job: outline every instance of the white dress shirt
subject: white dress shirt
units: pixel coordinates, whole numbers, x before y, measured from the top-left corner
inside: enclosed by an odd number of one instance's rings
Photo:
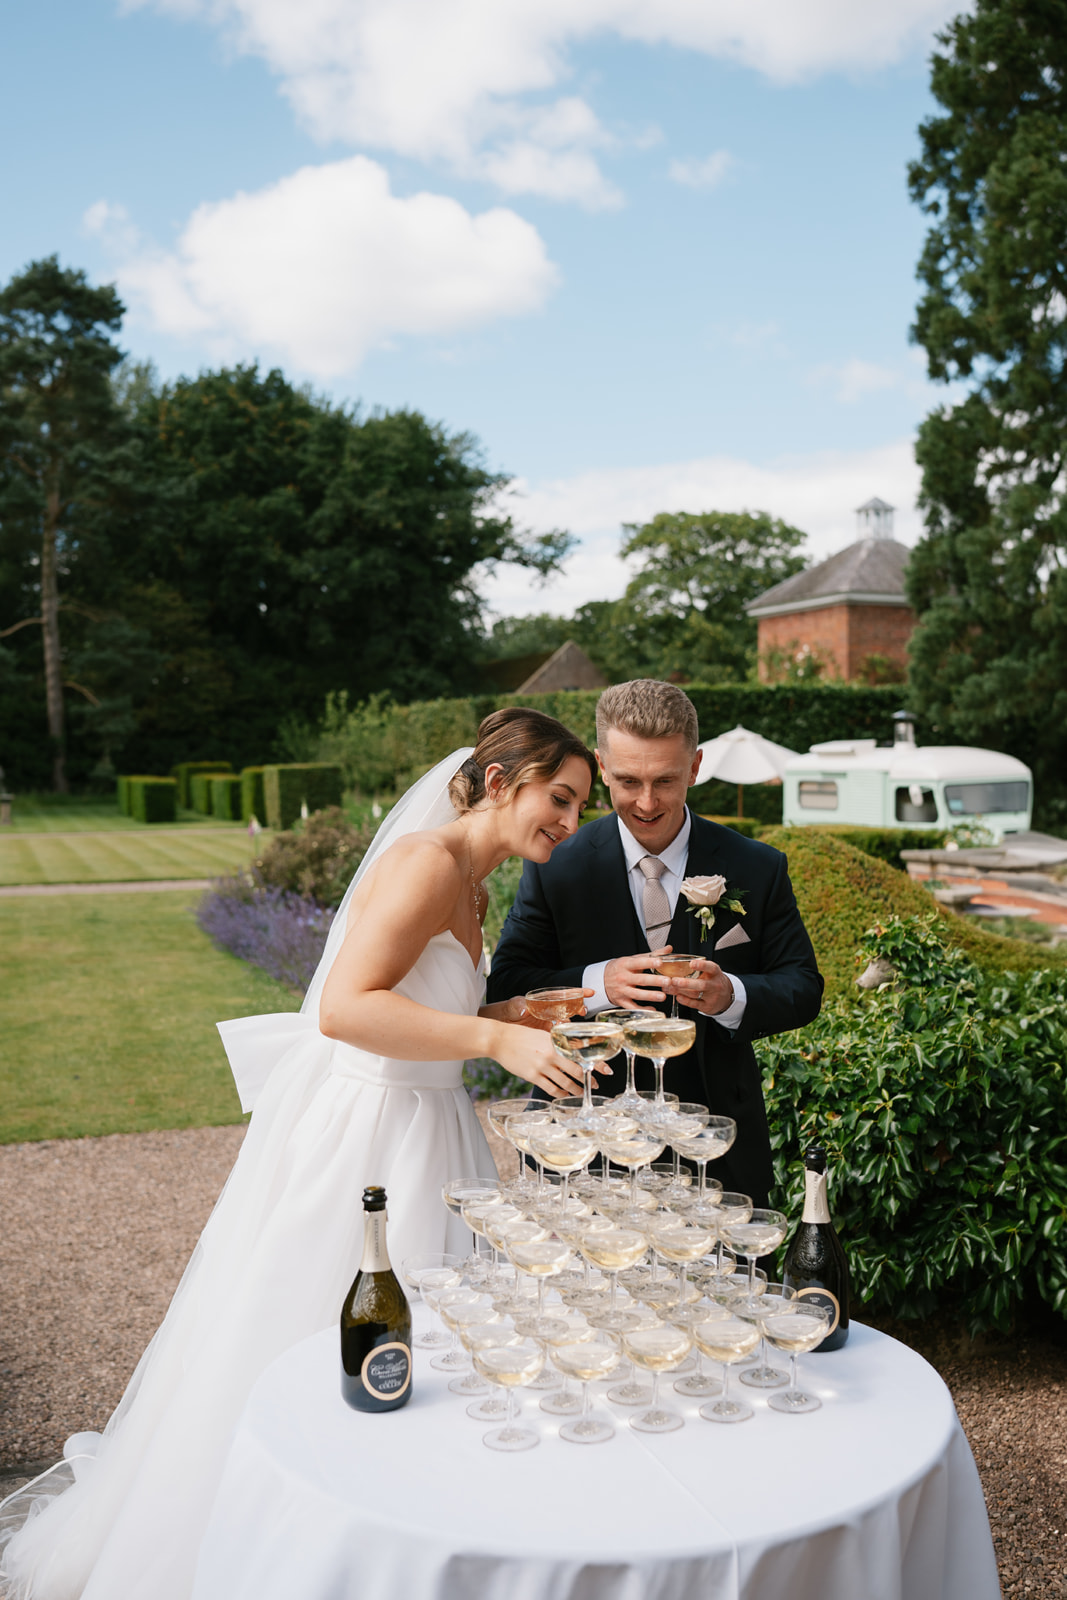
[[[658,856],[666,869],[658,881],[666,893],[670,914],[673,919],[686,869],[692,816],[687,807],[684,822],[677,836]],[[649,853],[643,844],[634,837],[620,818],[616,817],[627,868],[628,883],[640,926],[644,927],[643,894],[646,881],[637,864]],[[593,1015],[611,1005],[604,988],[604,974],[608,963],[603,961],[584,968],[582,986],[594,989],[594,996],[586,1001],[587,1013]],[[739,1027],[747,1004],[747,995],[740,977],[726,973],[735,995],[732,1003],[722,1012],[716,1015],[715,1020],[732,1033]],[[714,959],[713,953],[709,951],[709,959]]]

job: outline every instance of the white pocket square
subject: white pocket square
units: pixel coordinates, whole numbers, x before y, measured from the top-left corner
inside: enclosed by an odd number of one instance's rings
[[[721,937],[713,946],[716,951],[751,942],[750,938],[741,925],[737,924]]]

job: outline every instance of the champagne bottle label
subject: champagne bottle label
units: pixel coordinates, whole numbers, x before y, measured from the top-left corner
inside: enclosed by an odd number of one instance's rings
[[[365,1273],[391,1271],[391,1265],[386,1245],[386,1227],[387,1213],[383,1210],[365,1212],[364,1246],[360,1270]]]
[[[364,1359],[361,1370],[361,1378],[367,1390],[376,1398],[383,1400],[395,1400],[405,1393],[411,1380],[411,1356],[409,1348],[401,1343],[388,1343],[372,1349]]]
[[[836,1296],[826,1288],[818,1287],[807,1287],[796,1291],[794,1299],[807,1299],[815,1304],[823,1307],[829,1311],[832,1319],[826,1335],[827,1339],[837,1330],[840,1320],[840,1304]]]
[[[825,1171],[819,1172],[809,1168],[805,1174],[805,1198],[802,1219],[805,1223],[823,1224],[831,1221],[827,1196],[827,1175]]]

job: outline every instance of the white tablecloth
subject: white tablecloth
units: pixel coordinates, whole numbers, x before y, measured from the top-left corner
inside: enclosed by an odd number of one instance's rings
[[[521,1390],[524,1420],[543,1434],[538,1448],[508,1456],[482,1446],[486,1425],[472,1420],[424,1351],[416,1351],[413,1399],[399,1412],[374,1415],[352,1412],[340,1397],[338,1336],[331,1329],[291,1349],[257,1382],[236,1432],[200,1557],[194,1600],[961,1600],[995,1600],[1000,1592],[980,1481],[949,1393],[937,1373],[911,1349],[857,1324],[843,1351],[801,1358],[802,1381],[824,1400],[818,1412],[789,1417],[770,1410],[759,1391],[744,1390],[757,1409],[754,1419],[732,1427],[709,1423],[664,1380],[664,1395],[686,1415],[686,1427],[665,1435],[638,1434],[594,1385],[599,1411],[613,1414],[618,1436],[604,1444],[576,1447],[556,1438],[559,1421],[540,1411],[537,1395]]]

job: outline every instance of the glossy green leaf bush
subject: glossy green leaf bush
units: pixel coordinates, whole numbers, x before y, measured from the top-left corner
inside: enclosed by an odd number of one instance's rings
[[[760,1045],[776,1166],[789,1185],[788,1210],[797,1215],[802,1197],[801,1154],[816,1134],[828,1147],[833,1175],[832,1210],[852,1267],[854,1293],[867,1307],[909,1320],[949,1310],[974,1332],[1008,1327],[1024,1298],[1035,1294],[1067,1316],[1067,974],[1063,970],[985,973],[949,944],[943,919],[933,915],[890,919],[870,930],[859,959],[884,958],[897,969],[897,980],[860,999],[831,1006],[801,1035],[787,1034]]]

